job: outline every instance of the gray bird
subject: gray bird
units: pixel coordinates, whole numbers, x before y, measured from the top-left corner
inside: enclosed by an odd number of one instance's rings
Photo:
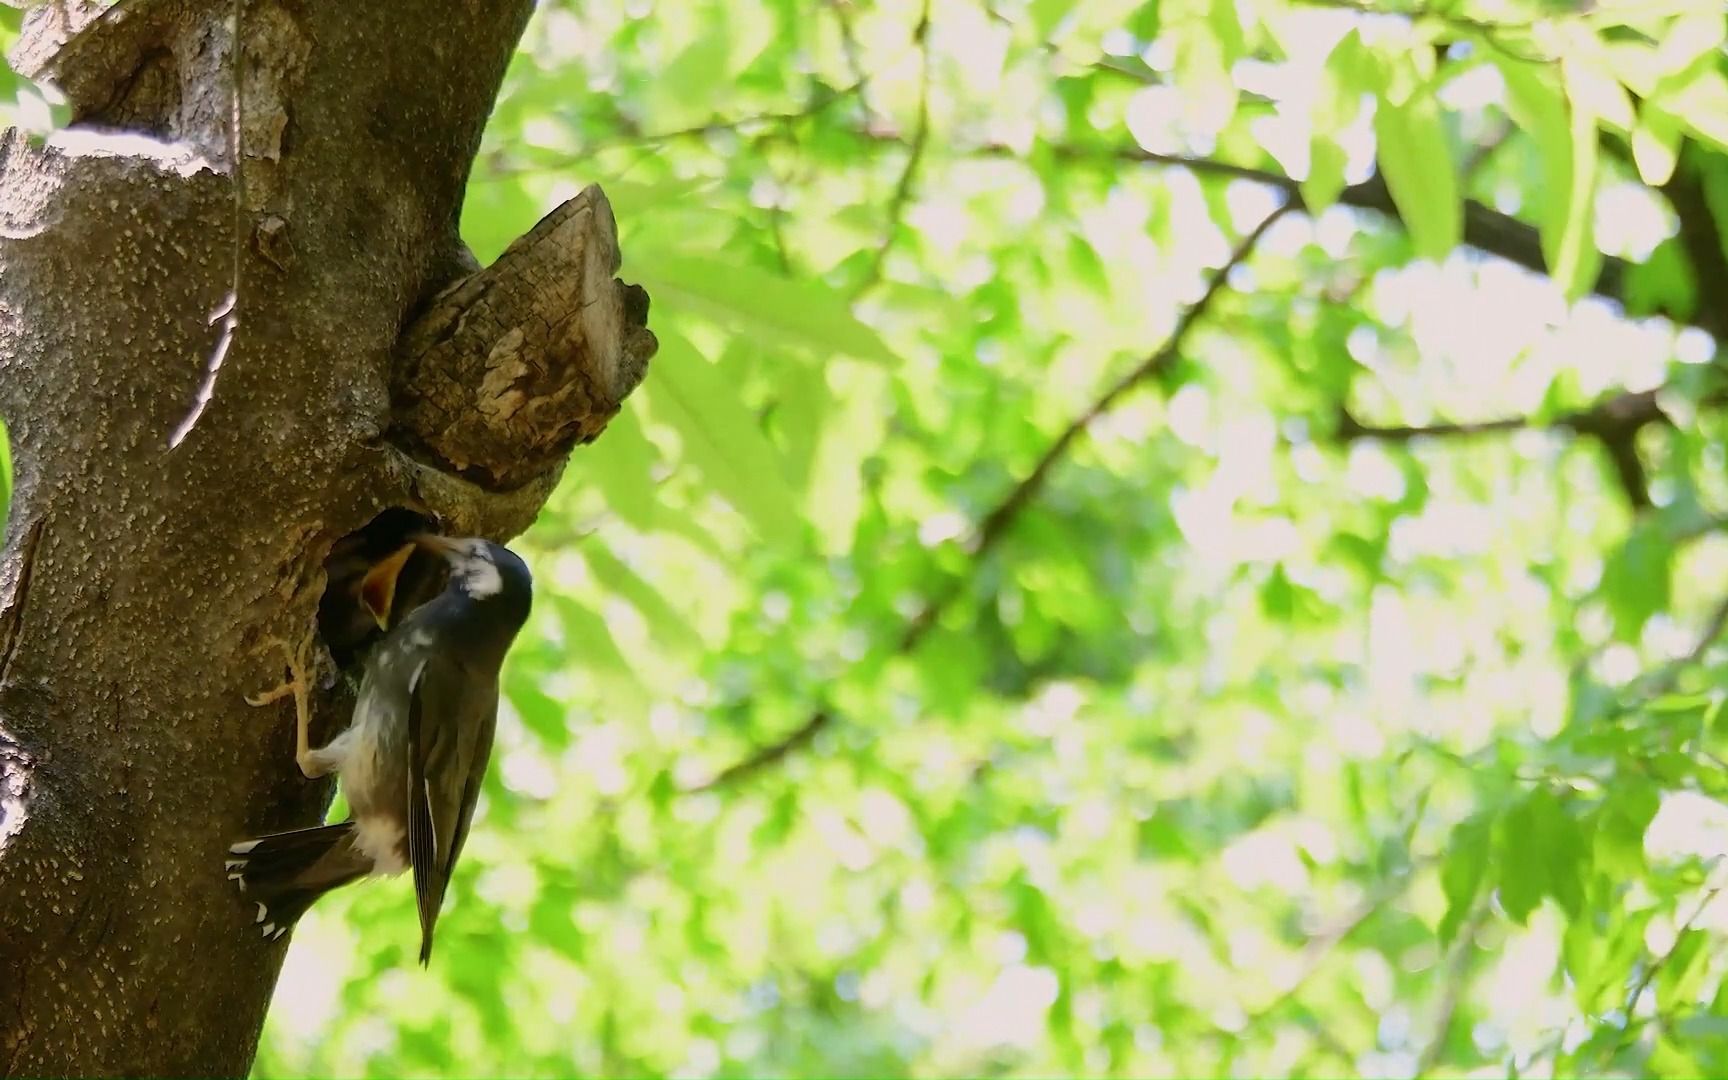
[[[412,544],[382,561],[361,592],[380,624],[387,622],[394,581],[413,545],[440,553],[450,566],[449,582],[443,592],[398,620],[367,658],[351,725],[323,748],[310,747],[305,710],[298,715],[296,759],[308,779],[338,772],[353,816],[345,822],[248,839],[229,848],[228,875],[257,907],[256,923],[268,939],[280,938],[322,894],[369,875],[394,875],[412,867],[422,933],[421,964],[429,961],[435,925],[455,863],[461,853],[485,774],[496,725],[499,674],[506,653],[530,611],[532,583],[524,562],[509,549],[482,539],[458,539],[425,533],[412,536]]]

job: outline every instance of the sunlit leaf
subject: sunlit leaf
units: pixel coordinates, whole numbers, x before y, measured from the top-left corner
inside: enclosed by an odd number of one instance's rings
[[[795,544],[802,530],[793,495],[784,477],[777,455],[755,419],[737,399],[735,388],[723,381],[710,363],[681,336],[664,330],[660,332],[660,349],[654,360],[654,377],[640,389],[653,416],[675,429],[685,442],[684,464],[700,471],[717,493],[739,511],[763,539],[782,545]]]
[[[633,271],[658,304],[699,313],[747,334],[759,335],[768,340],[809,349],[824,357],[837,353],[889,363],[896,358],[873,330],[853,316],[844,297],[817,281],[788,279],[750,267],[669,251],[640,252],[632,264]]]
[[[581,547],[582,557],[589,563],[596,579],[609,591],[616,593],[628,602],[642,615],[655,642],[675,656],[681,657],[700,652],[703,642],[685,618],[670,601],[601,543],[588,543]]]
[[[1594,282],[1601,261],[1593,240],[1594,195],[1597,149],[1594,117],[1576,101],[1570,100],[1546,73],[1516,59],[1500,58],[1495,61],[1508,87],[1507,107],[1519,125],[1532,136],[1539,150],[1547,192],[1539,210],[1543,255],[1555,282],[1574,297]]]
[[[1302,199],[1311,214],[1321,213],[1336,200],[1346,183],[1344,172],[1348,157],[1339,137],[1358,118],[1365,95],[1377,93],[1381,82],[1378,60],[1362,43],[1359,33],[1352,29],[1333,48],[1322,71],[1311,117],[1312,130],[1309,152],[1309,170],[1301,188]]]
[[[1462,230],[1462,212],[1456,167],[1437,104],[1429,94],[1418,93],[1399,103],[1382,96],[1374,118],[1380,167],[1393,200],[1419,254],[1438,261],[1445,258],[1456,245]]]
[[[1491,820],[1473,819],[1454,829],[1440,873],[1442,887],[1448,905],[1437,929],[1437,936],[1443,946],[1450,943],[1473,909],[1484,882],[1489,864],[1493,830]]]
[[[1617,635],[1624,640],[1635,640],[1651,616],[1667,607],[1670,599],[1672,564],[1672,544],[1661,529],[1647,523],[1634,528],[1617,550],[1610,555],[1603,567],[1601,590],[1613,620]]]

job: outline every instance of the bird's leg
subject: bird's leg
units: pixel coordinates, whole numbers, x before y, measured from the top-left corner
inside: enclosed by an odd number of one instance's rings
[[[268,643],[280,648],[285,656],[290,677],[285,683],[262,693],[245,697],[249,705],[259,707],[271,704],[291,694],[295,700],[296,718],[296,760],[303,774],[311,780],[331,772],[332,765],[321,752],[311,747],[309,733],[311,679],[313,675],[311,657],[317,630],[310,627],[297,647],[280,638],[271,638]]]

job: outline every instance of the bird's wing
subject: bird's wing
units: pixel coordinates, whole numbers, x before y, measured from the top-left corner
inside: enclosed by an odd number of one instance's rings
[[[435,654],[423,666],[412,683],[408,715],[409,747],[409,846],[422,932],[421,963],[429,961],[434,926],[478,796],[496,721],[496,684]]]
[[[449,847],[448,867],[452,870],[462,851],[488,766],[496,726],[497,712],[497,684],[489,684],[490,691],[483,700],[476,701],[475,706],[482,709],[482,722],[473,732],[474,743],[470,755],[470,766],[462,788],[453,834]]]

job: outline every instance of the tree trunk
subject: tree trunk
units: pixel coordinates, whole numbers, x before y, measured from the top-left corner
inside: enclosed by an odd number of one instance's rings
[[[31,11],[14,62],[25,74],[53,79],[72,102],[73,124],[41,145],[11,133],[0,146],[0,411],[12,434],[16,487],[0,570],[0,1073],[17,1074],[244,1074],[286,945],[262,940],[223,869],[225,846],[241,837],[315,822],[330,799],[329,784],[305,782],[293,764],[291,707],[250,708],[243,698],[282,679],[279,640],[300,641],[313,627],[331,544],[391,506],[432,514],[450,531],[506,538],[526,527],[557,479],[570,446],[595,436],[640,376],[653,347],[643,294],[612,279],[618,257],[609,208],[596,188],[560,208],[494,267],[479,273],[455,234],[461,194],[493,100],[531,0],[418,0],[410,5],[327,0],[245,0],[239,25],[239,184],[234,183],[234,2],[133,0],[116,6],[56,2]],[[314,735],[327,735],[351,701],[325,662],[315,701]],[[210,315],[235,291],[234,323]]]

